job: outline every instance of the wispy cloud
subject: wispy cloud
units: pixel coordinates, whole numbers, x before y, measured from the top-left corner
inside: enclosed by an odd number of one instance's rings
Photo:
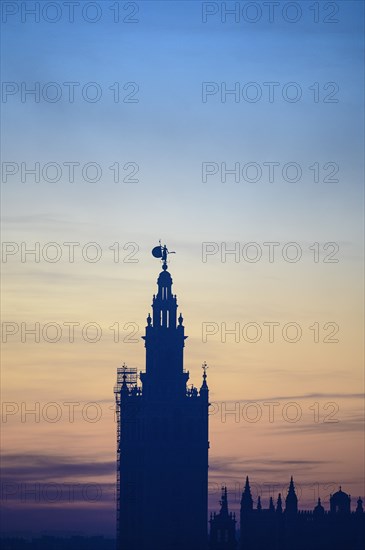
[[[12,480],[19,482],[28,481],[28,482],[63,481],[77,478],[78,480],[89,479],[94,479],[96,483],[102,477],[115,475],[115,461],[102,461],[98,462],[91,459],[87,462],[64,456],[28,454],[24,455],[14,454],[7,454],[3,456],[2,475],[3,479]]]
[[[257,398],[250,398],[246,400],[252,402],[273,401],[284,401],[312,399],[364,399],[365,395],[364,393],[342,393],[338,392],[330,393],[321,393],[316,393],[301,394],[287,395],[279,395],[269,396]],[[244,401],[241,396],[241,398],[226,400],[216,400],[215,403],[230,403],[234,404],[235,402]],[[283,371],[279,368],[279,372]]]

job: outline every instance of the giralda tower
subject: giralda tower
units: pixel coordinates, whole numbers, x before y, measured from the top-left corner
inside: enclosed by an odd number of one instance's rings
[[[118,369],[118,377],[115,389],[118,421],[117,426],[117,550],[207,550],[207,540],[208,448],[208,410],[209,404],[206,365],[203,365],[203,380],[200,389],[187,385],[189,373],[184,370],[183,357],[185,338],[182,314],[177,318],[177,298],[172,293],[172,279],[167,266],[167,246],[159,246],[152,250],[153,255],[162,259],[162,271],[157,279],[158,291],[153,297],[152,316],[148,315],[144,339],[146,351],[146,369],[140,376],[141,385],[137,385],[137,371],[125,366]]]

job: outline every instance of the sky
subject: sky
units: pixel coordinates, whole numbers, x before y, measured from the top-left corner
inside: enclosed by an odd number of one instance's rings
[[[117,367],[123,363],[144,370],[143,333],[161,265],[149,252],[161,238],[171,251],[169,267],[186,329],[185,365],[195,386],[200,386],[202,361],[207,361],[211,403],[210,432],[209,509],[217,510],[221,484],[227,484],[231,508],[237,511],[244,478],[249,474],[255,499],[260,493],[264,508],[279,491],[285,494],[291,474],[296,481],[300,509],[313,509],[319,496],[327,509],[330,495],[339,485],[355,499],[364,495],[363,334],[363,3],[358,1],[280,3],[269,10],[268,3],[177,1],[103,2],[75,4],[73,16],[66,2],[2,2],[2,382],[3,508],[8,532],[89,532],[115,535],[114,497],[116,430],[113,389]]]

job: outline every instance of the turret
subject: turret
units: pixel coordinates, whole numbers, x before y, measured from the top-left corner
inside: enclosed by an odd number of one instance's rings
[[[319,499],[318,497],[318,501],[316,506],[313,511],[313,514],[315,519],[319,519],[323,517],[325,513],[324,507],[322,506],[320,497]]]

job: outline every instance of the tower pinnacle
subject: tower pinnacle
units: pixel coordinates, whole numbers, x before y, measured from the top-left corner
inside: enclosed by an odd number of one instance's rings
[[[242,494],[241,503],[241,511],[247,513],[247,512],[251,512],[253,509],[253,499],[251,493],[251,492],[248,475],[246,478],[244,490]]]

